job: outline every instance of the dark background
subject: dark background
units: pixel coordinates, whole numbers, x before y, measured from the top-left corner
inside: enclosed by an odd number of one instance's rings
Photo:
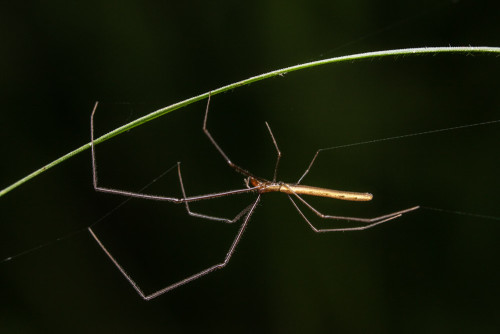
[[[142,301],[84,230],[123,201],[123,197],[97,193],[92,189],[90,152],[83,152],[0,198],[0,255],[2,259],[48,242],[48,246],[0,264],[0,333],[140,333],[235,332],[445,333],[450,332],[491,333],[499,331],[500,228],[498,160],[499,124],[331,150],[322,155],[303,183],[337,189],[374,193],[371,203],[342,203],[338,201],[310,199],[324,213],[370,217],[417,205],[496,217],[496,220],[423,209],[366,232],[314,234],[283,194],[265,195],[228,267],[149,302]],[[475,45],[500,46],[500,21],[496,1],[345,1],[231,2],[58,1],[2,5],[0,17],[1,50],[1,188],[89,141],[89,116],[95,100],[102,101],[95,120],[98,135],[157,109],[250,76],[312,60],[363,52],[406,47]],[[283,154],[279,178],[292,183],[303,173],[316,149],[500,119],[499,87],[500,58],[490,55],[445,55],[377,59],[323,66],[252,84],[212,98],[209,128],[232,160],[260,176],[270,178],[276,155],[263,121],[269,121]],[[237,228],[189,217],[182,206],[134,199],[95,226],[96,232],[147,294],[223,259]],[[99,145],[97,151],[101,185],[135,191],[181,160],[187,194],[201,194],[243,187],[242,178],[229,168],[201,132],[205,101],[179,110]],[[192,209],[230,217],[253,200],[251,195],[201,203]],[[149,193],[179,196],[177,176],[173,171],[148,188]],[[317,226],[339,226],[331,222],[323,223],[304,210]]]

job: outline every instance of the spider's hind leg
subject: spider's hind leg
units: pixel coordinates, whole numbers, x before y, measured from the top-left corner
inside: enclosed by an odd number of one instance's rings
[[[289,189],[292,194],[288,196],[294,206],[302,217],[315,232],[326,232],[349,231],[364,230],[386,222],[402,216],[404,214],[418,209],[421,207],[416,206],[372,218],[368,218],[345,216],[325,215],[315,208],[289,187],[285,183],[283,186]],[[292,197],[293,195],[298,199],[320,218],[325,219],[341,220],[362,223],[362,226],[339,228],[319,229],[314,226],[306,217]]]

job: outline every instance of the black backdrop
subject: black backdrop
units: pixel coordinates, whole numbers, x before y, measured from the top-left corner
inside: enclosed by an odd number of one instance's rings
[[[123,201],[122,197],[95,193],[91,185],[90,153],[85,151],[1,198],[1,259],[49,242],[47,246],[1,264],[0,332],[4,333],[173,332],[361,332],[496,332],[499,328],[499,221],[423,209],[366,232],[314,234],[283,195],[265,195],[228,267],[152,301],[143,302],[84,230]],[[89,141],[89,116],[95,100],[102,101],[95,120],[98,135],[159,108],[250,76],[311,60],[368,51],[407,47],[475,45],[500,46],[500,21],[495,1],[390,1],[186,2],[58,2],[1,5],[1,188],[8,185],[45,164]],[[296,182],[317,149],[499,119],[499,58],[493,56],[431,55],[427,56],[389,58],[323,66],[256,83],[212,98],[209,128],[232,160],[262,177],[271,177],[276,154],[263,122],[268,120],[284,155],[279,175],[285,181]],[[331,200],[310,200],[325,213],[370,217],[418,204],[441,209],[498,217],[499,125],[495,124],[327,151],[320,158],[303,183],[346,190],[373,192],[372,203],[341,203]],[[237,228],[188,217],[183,207],[134,199],[95,226],[96,232],[147,293],[223,259]],[[181,160],[187,193],[194,195],[243,187],[242,178],[227,167],[201,131],[205,101],[174,112],[97,147],[101,185],[135,191]],[[232,216],[254,198],[250,196],[193,205],[195,211]],[[147,192],[178,196],[180,191],[174,171],[149,187]],[[318,221],[307,211],[308,217],[321,227],[334,225]]]

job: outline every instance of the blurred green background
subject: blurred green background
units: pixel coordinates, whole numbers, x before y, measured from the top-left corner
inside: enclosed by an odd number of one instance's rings
[[[123,201],[122,197],[97,193],[92,189],[90,152],[84,152],[0,198],[0,255],[2,259],[51,241],[49,246],[0,264],[0,333],[147,333],[232,332],[365,333],[498,332],[500,230],[498,196],[500,158],[498,154],[499,124],[326,151],[320,158],[303,183],[330,188],[374,193],[371,203],[342,203],[332,200],[310,199],[324,213],[370,217],[417,205],[497,217],[497,221],[424,209],[366,232],[314,234],[282,194],[265,195],[228,267],[149,302],[143,302],[84,230]],[[475,45],[500,46],[500,19],[496,1],[367,1],[155,2],[59,1],[3,4],[0,16],[1,109],[1,188],[89,141],[89,116],[95,100],[101,101],[96,118],[96,133],[101,134],[159,108],[260,73],[308,61],[354,53],[406,47]],[[500,119],[499,81],[500,59],[493,56],[431,55],[380,59],[323,66],[256,83],[212,98],[209,130],[234,162],[262,177],[271,178],[276,155],[263,121],[269,122],[283,154],[279,178],[292,183],[304,172],[316,149]],[[94,229],[147,294],[223,259],[238,227],[190,218],[181,206],[134,199],[101,221]],[[97,146],[100,185],[136,191],[180,160],[187,193],[193,195],[244,187],[242,178],[229,168],[201,132],[205,101],[179,110]],[[232,216],[253,200],[252,195],[192,205],[194,211]],[[180,196],[176,172],[171,172],[147,189],[150,193]],[[340,226],[330,222],[322,222],[304,210],[317,226]],[[84,231],[57,242],[51,242],[78,230]]]

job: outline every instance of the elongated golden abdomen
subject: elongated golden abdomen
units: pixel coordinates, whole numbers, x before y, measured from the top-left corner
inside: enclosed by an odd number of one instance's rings
[[[309,195],[314,196],[334,198],[336,199],[352,201],[370,201],[373,197],[373,195],[369,193],[363,193],[343,191],[336,190],[302,185],[282,184],[278,191],[289,194]]]
[[[294,194],[315,196],[322,197],[326,197],[343,200],[352,201],[372,201],[373,195],[369,193],[365,193],[342,191],[324,188],[302,185],[263,181],[250,177],[247,182],[253,186],[259,188],[259,193],[276,192],[281,192],[292,195]]]

